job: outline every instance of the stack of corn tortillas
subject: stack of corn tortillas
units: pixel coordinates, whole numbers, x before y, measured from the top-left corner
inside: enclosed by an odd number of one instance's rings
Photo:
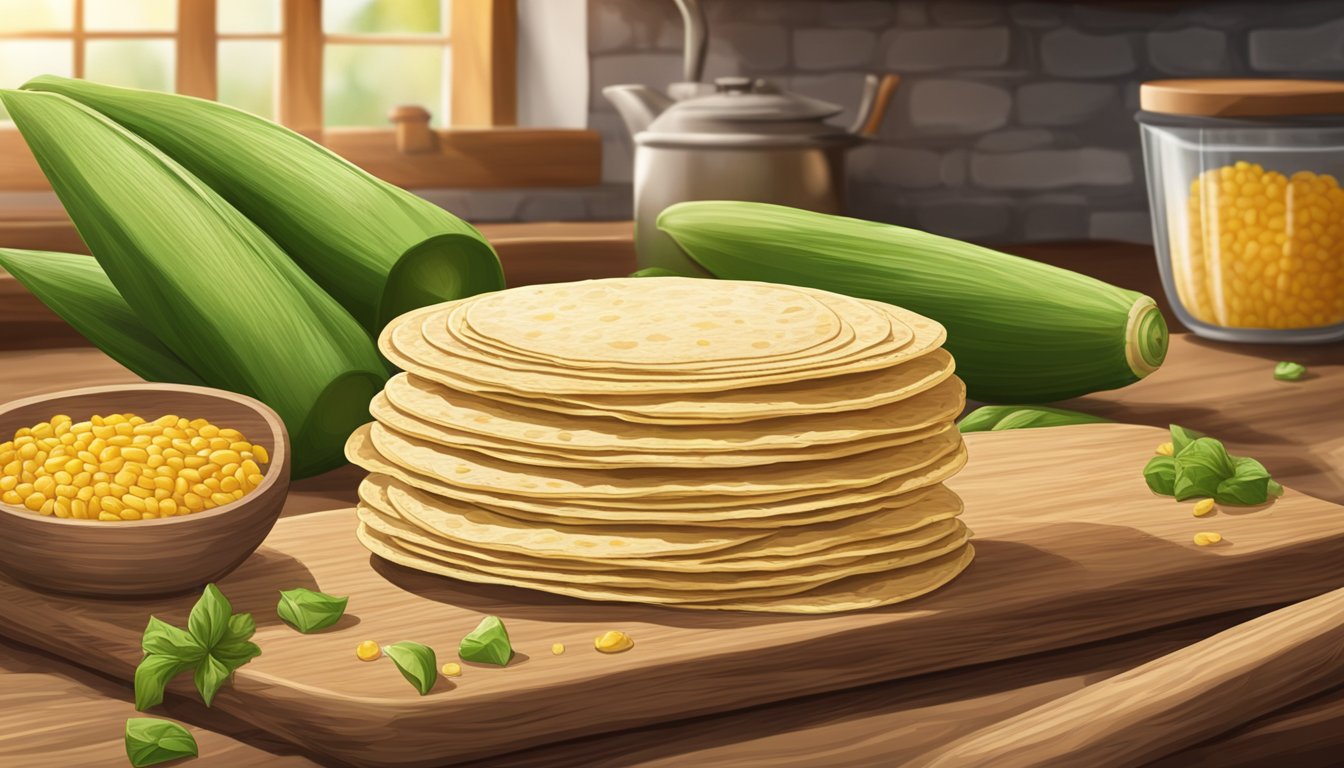
[[[517,586],[592,600],[626,601],[702,609],[821,613],[875,607],[922,595],[952,580],[972,559],[969,530],[957,519],[962,503],[941,483],[965,465],[965,448],[952,422],[965,404],[939,324],[897,307],[802,288],[758,283],[674,278],[600,280],[512,289],[416,310],[391,322],[379,340],[381,351],[402,370],[370,404],[374,420],[347,442],[347,457],[371,473],[360,489],[360,539],[371,551],[395,563],[466,581]]]

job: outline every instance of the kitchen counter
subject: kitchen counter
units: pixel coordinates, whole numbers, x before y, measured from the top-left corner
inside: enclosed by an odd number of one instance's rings
[[[491,761],[494,766],[642,766],[699,764],[705,766],[853,766],[891,764],[1130,668],[1258,614],[1254,611],[1212,618],[1055,653],[789,701],[735,713],[590,738],[535,749]],[[1163,370],[1124,390],[1082,398],[1065,405],[1122,421],[1162,426],[1174,422],[1220,436],[1234,453],[1258,457],[1285,486],[1344,504],[1344,436],[1338,428],[1344,345],[1293,348],[1220,345],[1177,334]],[[61,662],[39,650],[3,644],[0,653],[0,765],[124,766],[120,742],[123,721],[132,711],[130,687]],[[80,341],[4,277],[0,281],[0,400],[77,386],[133,381],[135,377]],[[1344,740],[1344,691],[1335,690],[1170,759],[1173,766],[1239,766],[1280,762],[1290,748],[1293,767],[1335,764]],[[482,227],[499,249],[512,284],[626,274],[632,269],[629,223]],[[315,762],[251,728],[191,701],[169,700],[166,714],[189,723],[201,746],[200,766],[304,766]],[[1076,243],[1011,249],[1160,297],[1150,248],[1120,244]],[[348,469],[294,484],[287,516],[352,504],[359,473]],[[1274,361],[1287,358],[1308,364],[1312,375],[1297,383],[1275,382],[1270,374]]]

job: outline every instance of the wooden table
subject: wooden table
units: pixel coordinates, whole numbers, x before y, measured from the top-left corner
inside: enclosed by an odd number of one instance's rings
[[[841,766],[894,765],[977,728],[989,725],[1194,642],[1261,612],[1221,616],[1070,650],[779,703],[749,710],[547,746],[492,760],[491,766]],[[1124,421],[1162,426],[1177,423],[1220,436],[1235,453],[1257,456],[1285,485],[1344,504],[1344,387],[1344,345],[1286,348],[1219,345],[1182,334],[1175,336],[1166,366],[1147,380],[1120,391],[1083,398],[1065,405]],[[130,687],[12,644],[0,646],[0,766],[125,766],[120,744],[122,724],[132,711]],[[0,277],[0,319],[0,400],[80,385],[134,381],[135,377],[89,347]],[[1244,766],[1280,763],[1290,754],[1292,766],[1335,765],[1344,741],[1344,691],[1336,690],[1226,734],[1216,741],[1168,758],[1168,766]],[[627,273],[631,267],[628,224],[498,228],[492,232],[514,284]],[[315,761],[260,733],[187,700],[169,700],[168,714],[189,723],[201,746],[200,766],[306,766]],[[1110,243],[1019,247],[1020,252],[1159,296],[1151,253],[1140,247]],[[358,473],[345,469],[296,484],[285,514],[298,515],[352,503]],[[1310,365],[1313,375],[1298,383],[1277,382],[1269,375],[1274,362],[1287,357]]]

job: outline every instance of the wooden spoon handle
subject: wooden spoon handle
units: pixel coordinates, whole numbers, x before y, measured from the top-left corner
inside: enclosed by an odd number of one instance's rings
[[[908,763],[911,768],[950,768],[954,766],[1115,768],[1144,765],[1175,751],[1204,741],[1260,716],[1344,683],[1344,588],[1261,616],[1143,665],[973,733]]]

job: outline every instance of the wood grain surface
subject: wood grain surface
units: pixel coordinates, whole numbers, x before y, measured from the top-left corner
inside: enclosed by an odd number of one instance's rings
[[[1235,726],[1344,684],[1344,590],[1335,590],[1257,618],[1088,687],[982,729],[907,763],[909,768],[966,768],[973,765],[1000,768],[1068,768],[1082,763],[1095,768],[1135,768],[1228,731]]]
[[[978,535],[977,563],[951,586],[922,600],[880,611],[816,618],[699,614],[647,607],[582,603],[524,591],[467,585],[402,569],[366,555],[353,541],[354,514],[344,510],[282,520],[260,552],[220,585],[239,609],[255,613],[263,656],[242,669],[216,699],[215,707],[311,749],[362,764],[434,765],[447,760],[470,760],[531,745],[1062,648],[1201,616],[1312,597],[1344,581],[1344,509],[1291,491],[1269,507],[1196,520],[1186,506],[1148,494],[1139,471],[1163,433],[1147,428],[1115,424],[970,435],[971,465],[951,483],[967,502],[966,520]],[[115,603],[45,596],[0,581],[0,633],[53,650],[80,648],[76,661],[125,679],[138,659],[137,639],[149,612],[180,624],[191,600]],[[388,664],[359,664],[351,653],[357,641],[416,639],[446,655],[485,612],[507,621],[521,655],[508,670],[473,668],[420,699]],[[348,617],[331,632],[302,637],[275,619],[276,589],[305,586],[353,596]],[[591,650],[591,638],[614,627],[636,636],[636,651],[605,657]],[[1225,545],[1198,549],[1189,538],[1204,529],[1221,531]],[[552,642],[564,642],[572,651],[559,657],[548,654]]]

